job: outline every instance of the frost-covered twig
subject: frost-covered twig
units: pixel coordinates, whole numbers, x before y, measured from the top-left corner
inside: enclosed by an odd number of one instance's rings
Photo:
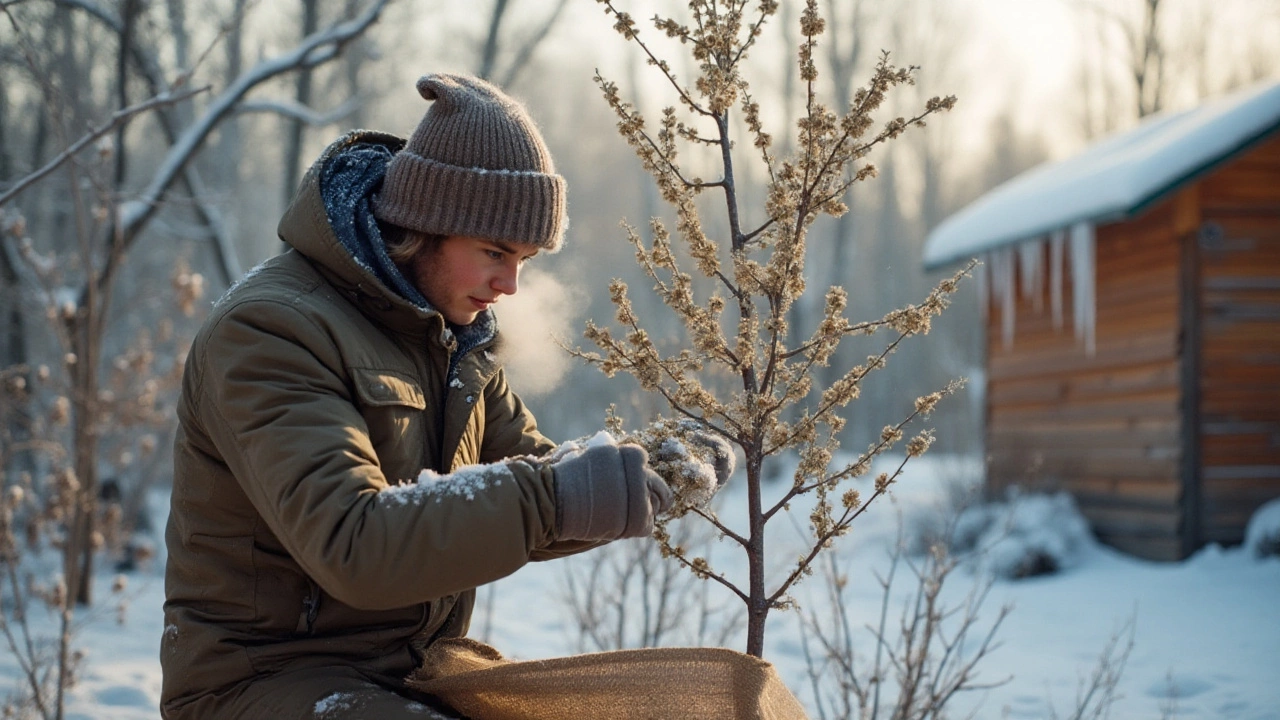
[[[182,101],[208,90],[209,86],[198,88],[192,88],[167,91],[143,101],[114,112],[107,120],[92,128],[42,167],[21,178],[0,195],[0,207],[27,188],[60,167],[85,148],[126,124],[135,117],[153,109]]]
[[[323,126],[335,123],[352,113],[361,106],[362,102],[359,98],[352,98],[327,112],[321,113],[310,107],[296,102],[282,99],[247,101],[240,103],[236,109],[236,114],[271,113],[313,126]]]
[[[1100,720],[1109,716],[1111,707],[1120,697],[1118,687],[1134,645],[1136,630],[1136,610],[1118,629],[1114,631],[1101,651],[1087,681],[1082,679],[1078,688],[1075,706],[1065,720]],[[1050,716],[1054,720],[1058,719],[1057,711],[1049,702]]]
[[[959,604],[949,604],[942,595],[957,565],[942,545],[935,546],[918,562],[905,555],[900,527],[898,542],[890,552],[887,575],[876,574],[881,594],[879,619],[862,627],[873,639],[874,650],[867,666],[861,664],[845,595],[850,579],[841,572],[832,553],[825,557],[823,578],[829,597],[830,616],[824,618],[810,611],[801,615],[805,636],[815,638],[823,654],[807,653],[806,665],[820,717],[868,720],[886,715],[894,720],[942,718],[956,694],[985,690],[1007,683],[1010,677],[984,683],[979,680],[981,663],[998,647],[995,637],[1012,607],[1002,605],[991,619],[982,620],[992,579],[980,580]],[[895,625],[890,622],[890,607],[897,602],[894,595],[899,566],[908,567],[912,589]]]

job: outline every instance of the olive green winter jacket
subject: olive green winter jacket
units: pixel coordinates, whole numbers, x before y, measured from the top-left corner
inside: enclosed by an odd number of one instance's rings
[[[437,313],[416,307],[385,287],[343,247],[330,226],[318,187],[318,170],[329,157],[356,142],[402,146],[400,138],[365,131],[339,140],[313,167],[279,226],[280,237],[293,248],[261,266],[219,300],[189,351],[178,412],[174,486],[167,535],[165,626],[161,649],[163,671],[162,714],[173,720],[225,718],[246,684],[275,673],[333,664],[356,666],[371,676],[397,684],[419,661],[413,644],[466,633],[477,586],[507,575],[531,561],[585,549],[586,544],[554,543],[555,508],[552,471],[534,460],[513,461],[451,488],[449,474],[464,466],[544,453],[552,447],[505,379],[487,340],[449,363],[458,340]],[[428,493],[387,490],[416,478],[423,467],[442,474]]]

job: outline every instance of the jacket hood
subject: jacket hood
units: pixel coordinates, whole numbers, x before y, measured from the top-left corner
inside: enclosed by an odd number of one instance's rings
[[[425,323],[448,324],[415,287],[403,276],[387,254],[380,226],[373,213],[373,205],[392,157],[406,144],[403,138],[375,131],[354,131],[331,143],[306,173],[294,198],[281,219],[277,232],[282,240],[319,266],[333,285],[359,299],[362,310],[394,328],[407,330]],[[469,326],[447,326],[458,340],[457,356],[494,339],[497,332],[496,320],[491,310],[485,310]]]

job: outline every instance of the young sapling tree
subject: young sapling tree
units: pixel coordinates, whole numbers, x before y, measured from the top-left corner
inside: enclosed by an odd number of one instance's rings
[[[662,219],[652,219],[649,240],[627,225],[637,259],[663,303],[681,319],[686,338],[675,354],[663,354],[633,309],[626,283],[615,279],[609,288],[621,334],[588,321],[584,334],[600,351],[573,350],[610,377],[619,370],[634,375],[643,389],[661,394],[674,414],[659,430],[680,438],[692,429],[717,434],[742,450],[748,499],[746,532],[737,532],[699,502],[677,503],[678,510],[700,516],[746,552],[748,578],[731,578],[673,542],[663,518],[654,533],[665,554],[700,577],[720,583],[746,604],[748,654],[762,657],[768,613],[793,605],[789,591],[812,570],[814,562],[900,476],[902,465],[876,478],[871,496],[864,498],[845,481],[868,474],[873,458],[903,443],[907,427],[960,387],[958,382],[918,399],[906,416],[885,426],[880,438],[848,464],[834,463],[847,405],[858,397],[864,378],[882,367],[907,337],[926,333],[969,268],[941,282],[920,304],[897,309],[876,320],[854,323],[846,318],[846,290],[828,288],[821,317],[813,328],[789,328],[789,310],[806,291],[805,271],[807,232],[820,215],[838,216],[848,210],[841,200],[850,185],[875,176],[875,167],[865,160],[870,152],[954,105],[954,97],[933,97],[915,116],[894,118],[877,128],[873,119],[894,87],[914,82],[916,67],[897,67],[883,54],[869,81],[839,113],[819,102],[815,53],[824,25],[816,0],[808,0],[800,22],[799,70],[805,85],[805,102],[792,157],[778,158],[745,75],[745,60],[779,3],[763,0],[750,9],[746,0],[689,0],[689,21],[655,16],[653,26],[691,51],[698,70],[692,86],[680,80],[627,13],[610,0],[598,0],[620,34],[639,48],[675,92],[677,103],[664,109],[656,130],[620,95],[617,85],[597,74],[596,81],[619,120],[618,131],[632,146],[675,215],[676,234],[703,280],[697,286]],[[807,550],[788,567],[769,567],[764,530],[797,496],[814,495]],[[883,351],[846,370],[826,387],[815,385],[814,371],[829,364],[844,338],[888,332]],[[748,204],[739,190],[736,111],[766,184],[764,204]],[[783,456],[799,458],[788,490],[767,507],[762,492],[766,460]],[[723,202],[725,236],[713,239],[703,223],[699,201],[704,192]],[[680,153],[685,148],[710,148],[719,178],[703,181]],[[923,455],[934,439],[925,429],[904,441],[906,458]],[[718,391],[716,375],[732,378],[732,392]]]

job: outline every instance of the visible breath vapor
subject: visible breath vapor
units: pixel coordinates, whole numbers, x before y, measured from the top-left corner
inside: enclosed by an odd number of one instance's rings
[[[577,319],[576,307],[582,307],[582,295],[579,290],[563,284],[546,272],[527,269],[521,272],[519,291],[513,296],[503,298],[494,308],[503,340],[499,352],[512,388],[521,396],[534,397],[547,394],[558,386],[572,366],[573,358],[558,345],[555,339],[568,337]]]

